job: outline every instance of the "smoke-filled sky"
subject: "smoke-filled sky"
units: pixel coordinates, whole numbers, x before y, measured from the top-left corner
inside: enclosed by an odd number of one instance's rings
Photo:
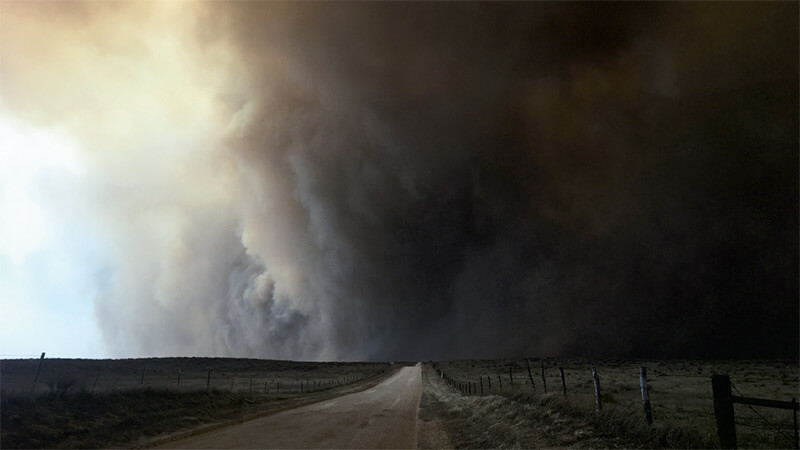
[[[798,3],[346,3],[3,1],[0,5],[0,349],[1,355],[105,356],[209,355],[293,359],[424,359],[540,356],[627,357],[797,357],[800,322],[798,310]]]

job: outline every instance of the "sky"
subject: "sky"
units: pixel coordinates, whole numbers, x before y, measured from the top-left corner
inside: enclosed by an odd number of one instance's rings
[[[683,3],[374,3],[2,1],[0,13],[0,357],[33,357],[44,351],[55,357],[223,356],[315,360],[412,360],[541,356],[603,358],[797,358],[800,345],[798,187],[798,3]]]

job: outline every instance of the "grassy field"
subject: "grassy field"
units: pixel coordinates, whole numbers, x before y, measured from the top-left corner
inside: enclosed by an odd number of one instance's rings
[[[153,439],[203,426],[235,422],[357,390],[380,380],[392,368],[386,363],[320,363],[224,358],[153,358],[145,359],[101,360],[45,359],[32,395],[31,391],[39,360],[0,360],[0,448],[91,448],[145,445]]]
[[[530,359],[532,387],[525,360],[472,360],[437,362],[423,366],[424,389],[419,416],[422,425],[419,446],[466,448],[597,447],[617,448],[682,447],[697,448],[717,446],[710,375],[727,373],[742,396],[781,400],[800,397],[800,364],[796,361],[654,361]],[[376,383],[393,369],[386,363],[323,363],[217,358],[153,358],[149,359],[103,360],[44,359],[35,387],[33,383],[39,360],[0,360],[0,448],[93,448],[115,446],[145,446],[157,439],[239,421],[358,390]],[[737,433],[740,447],[785,448],[792,446],[793,423],[791,411],[736,405]],[[654,425],[648,427],[642,411],[639,383],[639,366],[647,366]],[[476,383],[476,395],[466,395],[447,384],[438,371],[457,381]],[[596,413],[591,368],[595,368],[600,376],[603,410]],[[563,396],[559,367],[564,367],[567,397]],[[540,376],[544,365],[547,395]],[[437,431],[435,439],[426,437],[430,430]],[[483,381],[484,395],[480,395],[479,380]]]
[[[594,434],[623,435],[626,429],[648,430],[643,414],[639,384],[639,367],[644,366],[648,368],[648,383],[654,419],[653,432],[676,433],[684,436],[670,444],[665,437],[639,435],[631,437],[623,446],[666,446],[685,445],[697,447],[713,445],[716,441],[716,428],[713,409],[711,374],[728,374],[742,396],[781,400],[800,397],[800,364],[796,361],[711,361],[661,360],[639,361],[607,360],[570,360],[530,359],[530,366],[534,384],[531,384],[525,360],[450,361],[437,363],[432,366],[456,380],[478,383],[483,377],[484,393],[505,397],[515,402],[540,403],[544,400],[549,406],[544,409],[569,410],[573,415],[598,416],[594,411],[595,403],[591,367],[599,373],[603,408],[601,415],[607,416],[608,429],[602,432],[602,423],[595,423]],[[792,412],[785,410],[735,405],[738,441],[741,447],[784,448],[794,446]],[[567,391],[566,402],[563,397],[559,366],[564,368]],[[545,377],[548,393],[545,397],[541,375],[542,364],[545,368]],[[616,446],[607,441],[606,446]],[[492,382],[490,391],[488,377]],[[691,435],[691,441],[685,441]]]
[[[45,394],[62,388],[73,392],[84,390],[96,393],[145,388],[170,389],[181,391],[203,390],[207,388],[237,392],[272,392],[280,388],[281,393],[300,392],[307,384],[314,389],[356,380],[383,368],[387,363],[353,363],[325,362],[321,363],[229,358],[146,358],[140,359],[101,360],[83,359],[44,359],[34,392]],[[14,360],[0,360],[0,394],[29,394],[37,371],[38,359]]]

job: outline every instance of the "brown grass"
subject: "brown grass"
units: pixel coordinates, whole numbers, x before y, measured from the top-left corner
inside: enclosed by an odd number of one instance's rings
[[[89,360],[45,360],[50,372],[43,371],[36,394],[28,394],[35,367],[31,362],[12,364],[2,361],[3,391],[0,401],[0,448],[96,448],[118,446],[142,445],[157,437],[208,425],[235,422],[354,391],[375,383],[385,375],[388,365],[384,363],[309,363],[211,358],[158,358],[160,359],[103,361]],[[201,373],[197,366],[213,367],[212,371],[227,375],[222,387],[205,391],[207,368],[199,383],[182,382],[179,389],[174,375],[179,367],[190,367],[181,374]],[[118,380],[116,387],[109,383],[91,393],[97,367],[103,367],[111,380]],[[296,380],[319,381],[324,388],[311,393],[300,393]],[[143,362],[152,368],[150,386],[139,387]],[[5,380],[29,373],[26,391],[24,383],[7,385]],[[230,392],[230,382],[234,374],[244,381]],[[258,389],[250,390],[250,378],[262,380]],[[285,381],[280,393],[275,392],[275,379]],[[346,377],[355,381],[341,386],[332,380],[342,380]],[[264,393],[264,381],[268,383],[269,393]]]
[[[346,379],[354,380],[385,367],[387,363],[331,362],[303,362],[233,358],[141,358],[137,359],[102,360],[80,359],[44,359],[36,387],[36,393],[49,393],[52,385],[60,383],[72,383],[72,391],[84,389],[95,393],[148,388],[177,390],[182,391],[205,390],[209,370],[211,370],[210,388],[238,392],[250,392],[253,379],[253,391],[263,392],[265,381],[269,390],[274,390],[277,383],[281,384],[283,392],[300,391],[299,383],[307,381],[327,386]],[[34,359],[21,360],[0,360],[0,374],[2,394],[29,394],[39,361]]]
[[[717,446],[710,378],[713,373],[728,373],[737,387],[747,396],[788,400],[798,395],[798,361],[586,361],[580,360],[560,361],[531,359],[531,367],[535,389],[531,386],[524,360],[456,361],[436,363],[436,367],[455,379],[475,381],[483,375],[485,391],[503,399],[502,407],[524,415],[526,426],[533,430],[517,440],[520,444],[541,442],[545,446],[670,447],[699,448]],[[778,434],[750,409],[742,405],[736,405],[738,441],[742,447],[781,448],[791,447],[792,415],[787,411],[761,408],[758,412],[782,431]],[[647,365],[651,399],[655,421],[650,428],[644,420],[639,389],[638,367]],[[600,375],[604,409],[595,413],[591,367],[596,367]],[[558,366],[564,367],[569,399],[563,400]],[[548,394],[543,396],[540,366],[545,363]],[[472,443],[468,447],[480,446],[481,441],[461,437]],[[492,375],[492,391],[488,391],[487,375]],[[508,367],[511,367],[514,384],[509,383]],[[503,379],[503,390],[499,391],[498,374]],[[496,446],[505,446],[509,442],[500,440]],[[492,411],[477,413],[492,416]],[[475,405],[480,409],[482,399]],[[462,395],[452,390],[452,395]]]

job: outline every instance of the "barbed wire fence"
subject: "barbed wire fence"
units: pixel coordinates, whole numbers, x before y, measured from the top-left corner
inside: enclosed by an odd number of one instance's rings
[[[783,437],[797,448],[798,444],[797,439],[797,421],[794,422],[795,433],[794,437],[786,433],[778,426],[771,421],[750,404],[745,404],[746,407],[759,418],[766,426],[777,434]],[[731,388],[738,393],[740,397],[745,397],[733,383],[731,383]],[[796,399],[792,399],[793,403]],[[796,418],[796,411],[795,416]]]
[[[213,362],[213,367],[197,367],[199,363],[195,361],[184,362],[190,367],[181,366],[180,362],[171,362],[140,360],[75,360],[45,359],[43,355],[40,359],[0,360],[0,392],[4,395],[38,395],[76,393],[100,394],[151,389],[178,392],[208,391],[261,394],[306,394],[352,384],[385,373],[389,366],[381,363],[343,363],[339,366],[307,368],[314,363],[299,363],[303,369],[271,370],[267,367],[258,368],[226,369],[223,362]]]
[[[475,376],[465,377],[460,369],[455,369],[456,375],[450,373],[441,365],[435,363],[433,367],[438,377],[462,395],[487,395],[491,394],[508,395],[525,392],[535,395],[561,395],[568,399],[578,395],[585,401],[589,396],[587,389],[594,389],[595,409],[601,410],[606,401],[611,400],[615,408],[638,409],[649,425],[657,418],[652,409],[670,410],[670,421],[695,421],[700,418],[704,424],[713,427],[717,416],[716,411],[711,408],[714,398],[709,389],[711,376],[682,374],[670,376],[658,371],[653,379],[658,380],[659,385],[669,377],[674,378],[667,385],[679,386],[688,380],[696,387],[700,385],[706,386],[704,393],[695,400],[708,404],[702,407],[684,408],[676,398],[677,393],[663,390],[659,387],[658,393],[672,395],[669,405],[655,401],[651,405],[646,366],[640,366],[638,390],[631,384],[623,392],[619,380],[615,379],[608,393],[603,378],[602,367],[585,368],[585,379],[575,379],[575,367],[570,369],[572,377],[564,378],[564,367],[558,367],[558,375],[554,378],[562,383],[548,391],[543,362],[541,366],[541,379],[535,375],[526,360],[521,371],[514,372],[509,363],[507,373],[503,376],[499,367],[495,367],[495,374],[489,375],[479,374]],[[798,447],[798,431],[796,409],[794,413],[794,437],[788,431],[792,425],[779,425],[751,405],[745,403],[749,412],[756,416],[762,425],[742,424],[752,428],[769,431],[786,443],[781,445]],[[789,409],[792,403],[797,404],[794,398],[791,403],[764,399],[763,402],[784,403],[783,409]],[[632,393],[636,390],[640,391],[640,400],[633,400]],[[734,390],[742,397],[740,390],[734,386]],[[626,399],[613,398],[618,394]],[[568,390],[567,379],[572,382]]]

